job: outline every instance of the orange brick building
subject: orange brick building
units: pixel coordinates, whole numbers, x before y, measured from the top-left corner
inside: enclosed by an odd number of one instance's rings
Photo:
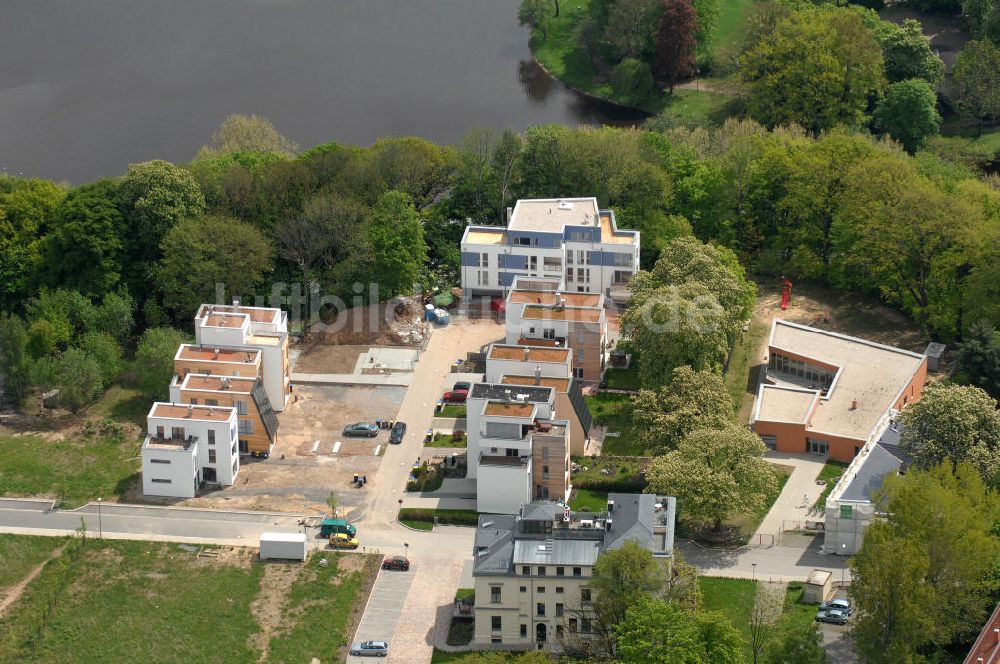
[[[895,415],[908,404],[920,398],[927,374],[927,356],[857,338],[776,319],[770,331],[766,376],[759,387],[751,421],[752,427],[770,448],[781,452],[826,454],[831,459],[849,463],[868,442],[877,440]]]

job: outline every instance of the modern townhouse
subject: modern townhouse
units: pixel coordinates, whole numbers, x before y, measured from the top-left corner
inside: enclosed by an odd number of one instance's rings
[[[180,345],[174,358],[174,373],[181,379],[189,373],[208,375],[246,377],[260,377],[262,373],[262,352],[257,348],[234,349],[183,344]]]
[[[776,319],[770,331],[766,374],[759,387],[751,421],[752,426],[769,448],[783,452],[824,454],[835,460],[850,462],[860,453],[876,445],[899,411],[920,397],[927,375],[927,356],[866,340]]]
[[[236,410],[238,422],[239,453],[265,457],[269,455],[277,439],[278,421],[260,378],[254,377],[219,376],[188,373],[184,378],[175,375],[170,387],[170,398],[173,403],[229,407]]]
[[[516,374],[533,375],[537,373],[543,377],[558,378],[573,378],[572,352],[566,348],[546,348],[534,346],[491,344],[485,353],[486,363],[485,382],[496,383],[505,375]]]
[[[584,649],[594,636],[592,627],[594,590],[592,584],[594,566],[602,553],[620,548],[627,541],[633,540],[669,565],[673,556],[676,502],[673,497],[660,497],[650,494],[612,494],[608,498],[607,510],[599,514],[573,512],[554,502],[524,504],[516,514],[482,514],[475,535],[473,555],[473,574],[475,590],[474,643],[519,649],[542,648],[559,651],[568,645]]]
[[[565,199],[521,199],[508,212],[507,227],[468,226],[461,241],[462,289],[469,297],[506,295],[517,276],[561,278],[567,291],[604,293],[615,301],[623,302],[628,298],[627,282],[639,268],[640,235],[638,231],[618,229],[613,210],[599,210],[596,198],[569,198]]]
[[[467,400],[468,454],[468,477],[477,479],[477,511],[514,514],[522,504],[537,498],[567,500],[571,489],[570,464],[569,421],[557,418],[555,407],[555,393],[552,388],[537,386],[513,386],[479,383],[473,385]]]
[[[515,279],[506,301],[506,343],[544,347],[569,347],[572,351],[572,371],[574,377],[589,383],[596,383],[602,379],[606,365],[606,352],[608,333],[604,293],[566,293],[558,280],[527,280]]]
[[[555,394],[555,411],[569,422],[570,456],[583,456],[586,451],[593,419],[584,401],[579,381],[571,378],[544,377],[540,375],[526,375],[534,369],[531,364],[526,364],[520,369],[526,374],[505,374],[500,377],[499,383],[508,386],[531,386],[552,388]]]
[[[238,302],[232,305],[202,304],[195,317],[195,327],[196,341],[199,346],[231,350],[259,350],[261,355],[261,375],[265,391],[275,411],[282,412],[289,401],[291,389],[288,349],[287,315],[282,309],[240,306]]]
[[[237,411],[233,408],[156,402],[147,415],[147,433],[141,446],[142,487],[144,495],[183,498],[194,497],[202,483],[233,485],[240,468],[237,433]]]

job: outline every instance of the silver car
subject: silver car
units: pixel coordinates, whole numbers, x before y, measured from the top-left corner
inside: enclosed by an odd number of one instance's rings
[[[389,648],[388,642],[382,641],[366,641],[353,644],[350,650],[350,654],[356,656],[368,656],[383,657],[387,656]]]

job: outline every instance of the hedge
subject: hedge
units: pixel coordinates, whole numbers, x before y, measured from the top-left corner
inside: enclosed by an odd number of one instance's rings
[[[436,516],[438,524],[444,524],[468,526],[478,526],[478,513],[472,510],[420,508],[401,508],[398,515],[398,519],[404,519],[414,521],[429,522],[433,523]]]

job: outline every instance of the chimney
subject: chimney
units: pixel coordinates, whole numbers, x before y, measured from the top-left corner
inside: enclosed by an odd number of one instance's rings
[[[509,226],[511,220],[513,209],[513,208],[508,206],[506,209],[506,222]]]
[[[541,385],[541,369],[539,365],[536,365],[534,372],[534,383],[536,386]]]
[[[233,300],[233,308],[238,309],[240,305],[240,299],[234,297]]]
[[[854,399],[851,404],[850,410],[856,410],[858,407],[858,400]]]
[[[214,355],[213,359],[218,359],[220,353],[220,349],[219,348],[215,348],[214,351]]]
[[[607,533],[612,531],[613,520],[609,517],[606,522],[606,529]]]
[[[190,404],[188,406],[186,418],[191,418],[193,415],[193,406],[194,405]]]
[[[607,510],[610,515],[613,512],[615,504],[613,500],[608,500],[607,505]]]
[[[525,362],[529,361],[530,357],[530,349],[526,347],[523,350],[523,358]]]

